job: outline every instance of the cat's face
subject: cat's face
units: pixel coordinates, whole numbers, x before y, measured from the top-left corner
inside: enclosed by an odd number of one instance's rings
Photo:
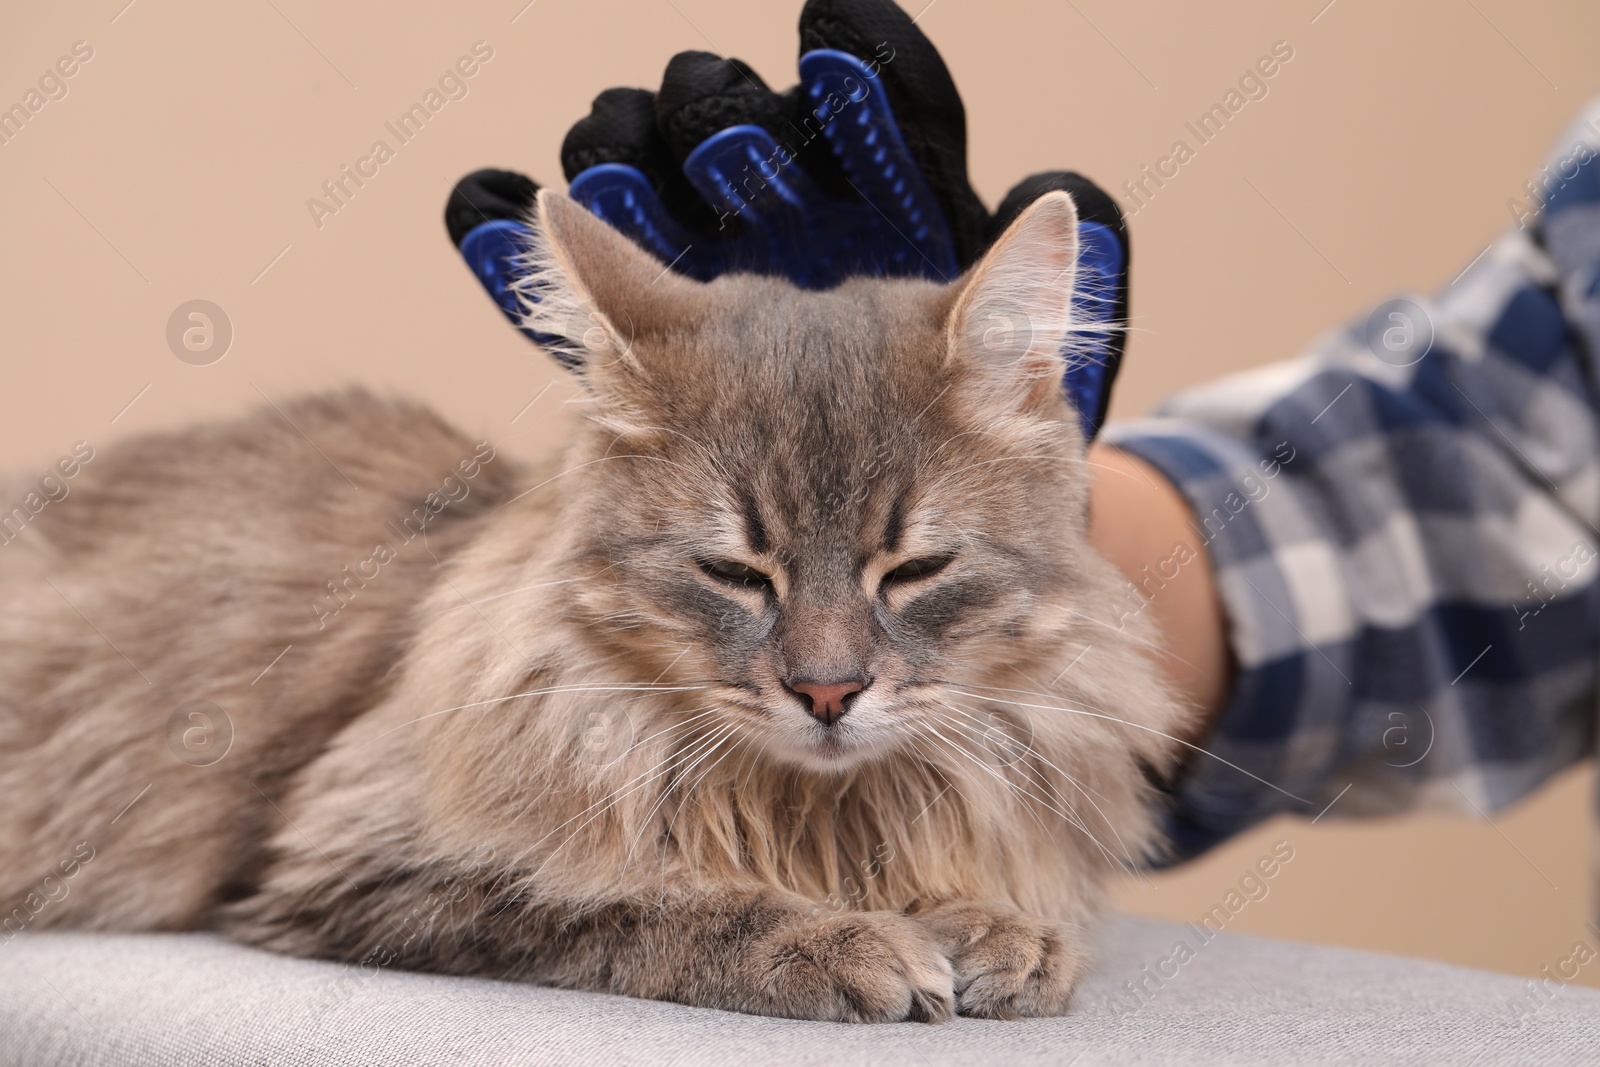
[[[598,634],[628,650],[649,683],[659,670],[698,686],[689,707],[744,730],[774,758],[820,770],[839,770],[895,748],[965,744],[988,727],[953,690],[988,676],[995,666],[1024,661],[1069,594],[1083,533],[1082,439],[1057,387],[1075,244],[1075,217],[1064,195],[1034,206],[962,285],[857,280],[827,293],[802,292],[781,281],[743,276],[703,285],[670,275],[568,201],[546,197],[544,223],[579,310],[549,300],[548,312],[585,325],[566,333],[580,343],[595,395],[590,464],[581,474],[582,601]]]

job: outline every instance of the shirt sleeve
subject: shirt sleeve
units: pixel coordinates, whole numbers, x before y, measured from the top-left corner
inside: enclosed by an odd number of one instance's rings
[[[1173,785],[1168,821],[1175,859],[1187,858],[1277,812],[1363,816],[1422,806],[1487,813],[1510,803],[1594,749],[1600,617],[1600,393],[1596,386],[1600,324],[1600,99],[1569,130],[1532,187],[1541,195],[1506,233],[1436,297],[1398,297],[1321,341],[1305,356],[1179,394],[1151,418],[1113,426],[1107,441],[1158,467],[1186,498],[1215,573],[1236,667],[1231,694],[1214,732]],[[1146,569],[1136,595],[1152,599],[1186,561],[1179,553]]]

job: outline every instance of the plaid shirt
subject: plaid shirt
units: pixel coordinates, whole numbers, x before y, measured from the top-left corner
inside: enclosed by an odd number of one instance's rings
[[[1216,729],[1173,787],[1169,826],[1177,858],[1186,858],[1280,811],[1368,815],[1421,806],[1484,813],[1507,805],[1594,750],[1600,634],[1600,110],[1599,98],[1580,115],[1514,211],[1520,222],[1437,296],[1397,299],[1316,344],[1308,355],[1187,391],[1166,403],[1155,417],[1113,426],[1107,439],[1162,470],[1192,505],[1227,617],[1237,674]],[[1146,595],[1159,597],[1160,577],[1144,583]],[[1181,558],[1155,567],[1170,579]]]

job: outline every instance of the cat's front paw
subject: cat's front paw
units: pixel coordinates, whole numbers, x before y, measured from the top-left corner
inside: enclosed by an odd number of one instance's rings
[[[1087,967],[1088,959],[1072,927],[986,904],[953,902],[914,911],[914,918],[934,936],[953,965],[958,1013],[962,1015],[996,1019],[1064,1015],[1073,990]]]
[[[778,933],[768,945],[767,972],[762,978],[773,1013],[796,1018],[846,1022],[945,1021],[954,1011],[954,977],[951,964],[926,927],[894,912],[856,912],[803,919]]]

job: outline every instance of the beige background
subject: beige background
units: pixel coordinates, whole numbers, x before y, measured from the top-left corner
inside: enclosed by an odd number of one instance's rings
[[[12,5],[0,43],[0,103],[16,102],[75,40],[89,41],[95,55],[0,153],[0,313],[4,342],[0,464],[38,470],[80,438],[101,446],[127,434],[173,427],[302,391],[355,381],[428,398],[456,422],[529,454],[555,447],[568,423],[571,383],[500,320],[447,243],[438,215],[453,180],[491,163],[559,182],[559,138],[604,86],[653,83],[670,54],[694,47],[741,55],[781,87],[793,80],[797,4],[724,0],[559,0],[331,5],[302,0],[242,0],[227,4],[100,0],[91,3]],[[1510,221],[1505,205],[1577,105],[1600,87],[1600,9],[1590,0],[1477,0],[1230,2],[935,0],[920,21],[945,54],[968,103],[974,184],[991,204],[1028,171],[1072,165],[1115,189],[1153,162],[1277,40],[1291,44],[1294,60],[1135,217],[1134,339],[1115,411],[1134,415],[1175,387],[1294,353],[1311,337],[1398,289],[1444,285]],[[1493,824],[1420,817],[1365,824],[1285,820],[1119,898],[1131,910],[1192,920],[1220,899],[1273,840],[1290,840],[1297,857],[1232,928],[1422,955],[1531,974],[1569,954],[1587,910],[1592,776],[1581,770]],[[478,39],[495,49],[462,100],[451,102],[320,230],[305,202],[356,159]],[[168,314],[194,297],[220,303],[235,325],[231,351],[211,367],[180,363],[164,342]],[[556,385],[511,423],[548,382]]]

